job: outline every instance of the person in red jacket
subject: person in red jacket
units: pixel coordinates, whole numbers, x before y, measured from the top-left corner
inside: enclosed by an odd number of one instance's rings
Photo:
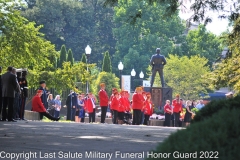
[[[137,87],[136,90],[137,91],[133,94],[132,98],[132,102],[133,116],[133,125],[139,125],[141,122],[141,111],[144,105],[144,100],[142,94],[142,89],[141,87]]]
[[[119,102],[119,94],[116,90],[113,94],[112,101],[111,99],[111,104],[113,112],[113,124],[118,124],[118,116]]]
[[[123,124],[124,116],[126,109],[126,104],[127,106],[125,96],[125,91],[121,91],[120,94],[119,102],[118,115],[118,124]]]
[[[93,102],[91,97],[89,96],[91,95],[87,95],[87,96],[84,101],[84,106],[86,111],[89,115],[89,123],[93,122]]]
[[[37,90],[37,94],[33,97],[32,102],[32,111],[38,112],[42,115],[40,116],[44,116],[51,120],[56,121],[57,121],[61,118],[59,117],[54,117],[50,114],[49,113],[45,108],[42,102],[40,97],[41,97],[43,93],[42,90]]]
[[[107,92],[105,90],[105,83],[101,83],[100,86],[101,88],[98,94],[99,96],[100,105],[101,109],[101,123],[105,123],[106,114],[109,102],[109,100]]]
[[[180,97],[178,93],[176,96],[176,97],[172,102],[173,107],[174,121],[175,122],[174,125],[176,127],[180,127],[181,123],[180,118],[180,113],[182,109],[182,100],[181,102]]]
[[[147,92],[146,94],[146,98],[144,110],[143,109],[144,113],[144,123],[142,124],[147,125],[148,125],[149,119],[153,112],[153,105],[151,99],[151,93]]]
[[[165,103],[164,109],[165,117],[164,126],[166,126],[170,127],[171,120],[171,116],[173,112],[172,108],[170,104],[170,100],[166,100],[166,105]]]
[[[112,95],[110,97],[110,104],[109,104],[112,117],[112,122],[114,125],[114,114],[111,103],[113,96],[114,98],[114,93],[118,91],[117,90],[116,88],[112,88]]]

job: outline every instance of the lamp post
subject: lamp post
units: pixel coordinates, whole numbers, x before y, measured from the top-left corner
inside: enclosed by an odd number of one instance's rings
[[[141,80],[142,81],[144,77],[144,73],[141,71],[139,75],[139,76]]]
[[[118,65],[119,72],[120,80],[120,87],[122,90],[121,81],[121,73],[124,67],[123,63],[120,61]]]
[[[87,68],[87,73],[88,71],[88,60],[90,56],[91,52],[92,49],[91,49],[89,45],[87,45],[86,49],[85,47],[86,58],[87,56],[86,60]],[[88,80],[87,78],[87,84],[86,82],[87,86],[87,91],[86,91],[88,95],[89,91],[89,87]]]
[[[133,68],[131,72],[132,80],[132,87],[131,87],[133,91],[134,89],[133,83],[134,81],[133,80],[136,75],[136,72]]]

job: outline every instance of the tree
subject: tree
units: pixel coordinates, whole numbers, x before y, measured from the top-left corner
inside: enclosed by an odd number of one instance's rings
[[[59,66],[61,68],[63,68],[63,63],[67,61],[67,53],[65,45],[62,45],[60,52]]]
[[[173,51],[174,47],[174,43],[173,38],[177,39],[182,34],[184,30],[184,26],[181,20],[177,14],[170,18],[164,19],[163,15],[165,5],[155,4],[150,6],[148,3],[142,2],[139,3],[139,0],[131,0],[127,1],[123,0],[118,0],[118,6],[115,7],[114,22],[116,23],[116,27],[112,30],[117,40],[116,47],[116,52],[113,57],[113,61],[112,62],[113,66],[117,66],[118,62],[121,61],[123,62],[126,69],[123,70],[123,73],[128,74],[130,73],[132,68],[136,68],[135,69],[138,74],[141,70],[146,74],[146,68],[148,67],[151,56],[155,53],[156,48],[161,48],[161,53],[166,56]],[[136,11],[140,11],[144,12],[141,18],[137,19],[134,24],[129,24],[129,16],[134,16]],[[117,67],[113,68],[113,73],[117,73]]]
[[[81,62],[86,63],[87,63],[87,61],[86,54],[84,52],[82,55]]]
[[[74,61],[72,51],[70,48],[68,51],[67,61],[71,63],[71,67],[73,65]]]
[[[92,1],[86,0],[80,0],[82,1],[74,0],[71,1],[67,0],[36,0],[36,3],[29,3],[29,8],[22,9],[22,15],[30,21],[35,21],[37,25],[41,25],[45,26],[40,30],[45,34],[45,38],[51,42],[56,45],[56,49],[59,50],[63,44],[72,49],[73,53],[73,56],[76,61],[79,61],[81,57],[79,53],[83,53],[85,48],[88,43],[94,52],[91,56],[90,61],[98,64],[98,67],[101,67],[102,59],[102,54],[107,50],[111,53],[115,53],[115,45],[116,41],[113,35],[112,30],[114,26],[113,19],[113,8],[106,8],[102,7],[104,0],[96,0]],[[33,0],[25,0],[30,2]]]
[[[176,55],[169,55],[169,58],[166,58],[167,62],[167,64],[164,68],[164,73],[165,81],[166,85],[172,88],[173,88],[173,95],[180,94],[182,98],[187,99],[198,99],[200,93],[205,93],[210,89],[210,83],[205,76],[210,73],[210,68],[206,64],[208,63],[207,59],[198,55],[192,56],[189,58],[186,56],[180,57]],[[160,80],[158,75],[158,77],[156,76],[154,85],[159,84],[160,86]],[[149,69],[150,71],[150,66]]]
[[[111,60],[109,54],[109,53],[107,50],[104,55],[103,63],[102,67],[102,71],[104,72],[108,72],[111,73],[112,71]]]

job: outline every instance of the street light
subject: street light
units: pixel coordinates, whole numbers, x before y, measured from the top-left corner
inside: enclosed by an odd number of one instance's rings
[[[91,49],[89,45],[87,45],[86,49],[85,47],[85,52],[87,57],[86,61],[87,67],[87,73],[88,71],[88,60],[90,56],[91,52],[92,49]],[[89,89],[88,78],[87,81],[87,95],[89,93]]]
[[[123,63],[120,61],[118,65],[119,72],[120,80],[120,87],[122,90],[121,81],[121,73],[124,67]]]
[[[144,73],[141,71],[139,75],[139,76],[141,80],[141,82],[144,77]],[[141,83],[141,85],[142,85],[142,84]]]
[[[136,72],[133,68],[131,72],[132,80],[132,87],[131,87],[133,91],[134,89],[133,83],[134,81],[133,80],[136,75]]]

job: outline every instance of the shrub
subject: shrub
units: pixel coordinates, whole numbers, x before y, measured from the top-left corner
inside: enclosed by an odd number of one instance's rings
[[[185,157],[185,159],[201,159],[200,156],[204,154],[202,152],[206,153],[203,159],[210,159],[207,155],[212,153],[213,157],[217,156],[218,158],[223,160],[227,159],[231,160],[236,159],[240,159],[240,123],[240,97],[236,97],[232,99],[216,101],[212,102],[207,105],[197,113],[191,125],[185,129],[177,131],[168,137],[164,142],[159,144],[154,153],[170,153],[168,159],[175,159],[178,157],[173,157],[173,153],[179,152],[181,156],[187,155],[187,153],[196,153],[198,157],[191,157],[189,158]],[[154,158],[148,157],[149,160],[154,159]],[[161,157],[156,158],[161,160]]]

